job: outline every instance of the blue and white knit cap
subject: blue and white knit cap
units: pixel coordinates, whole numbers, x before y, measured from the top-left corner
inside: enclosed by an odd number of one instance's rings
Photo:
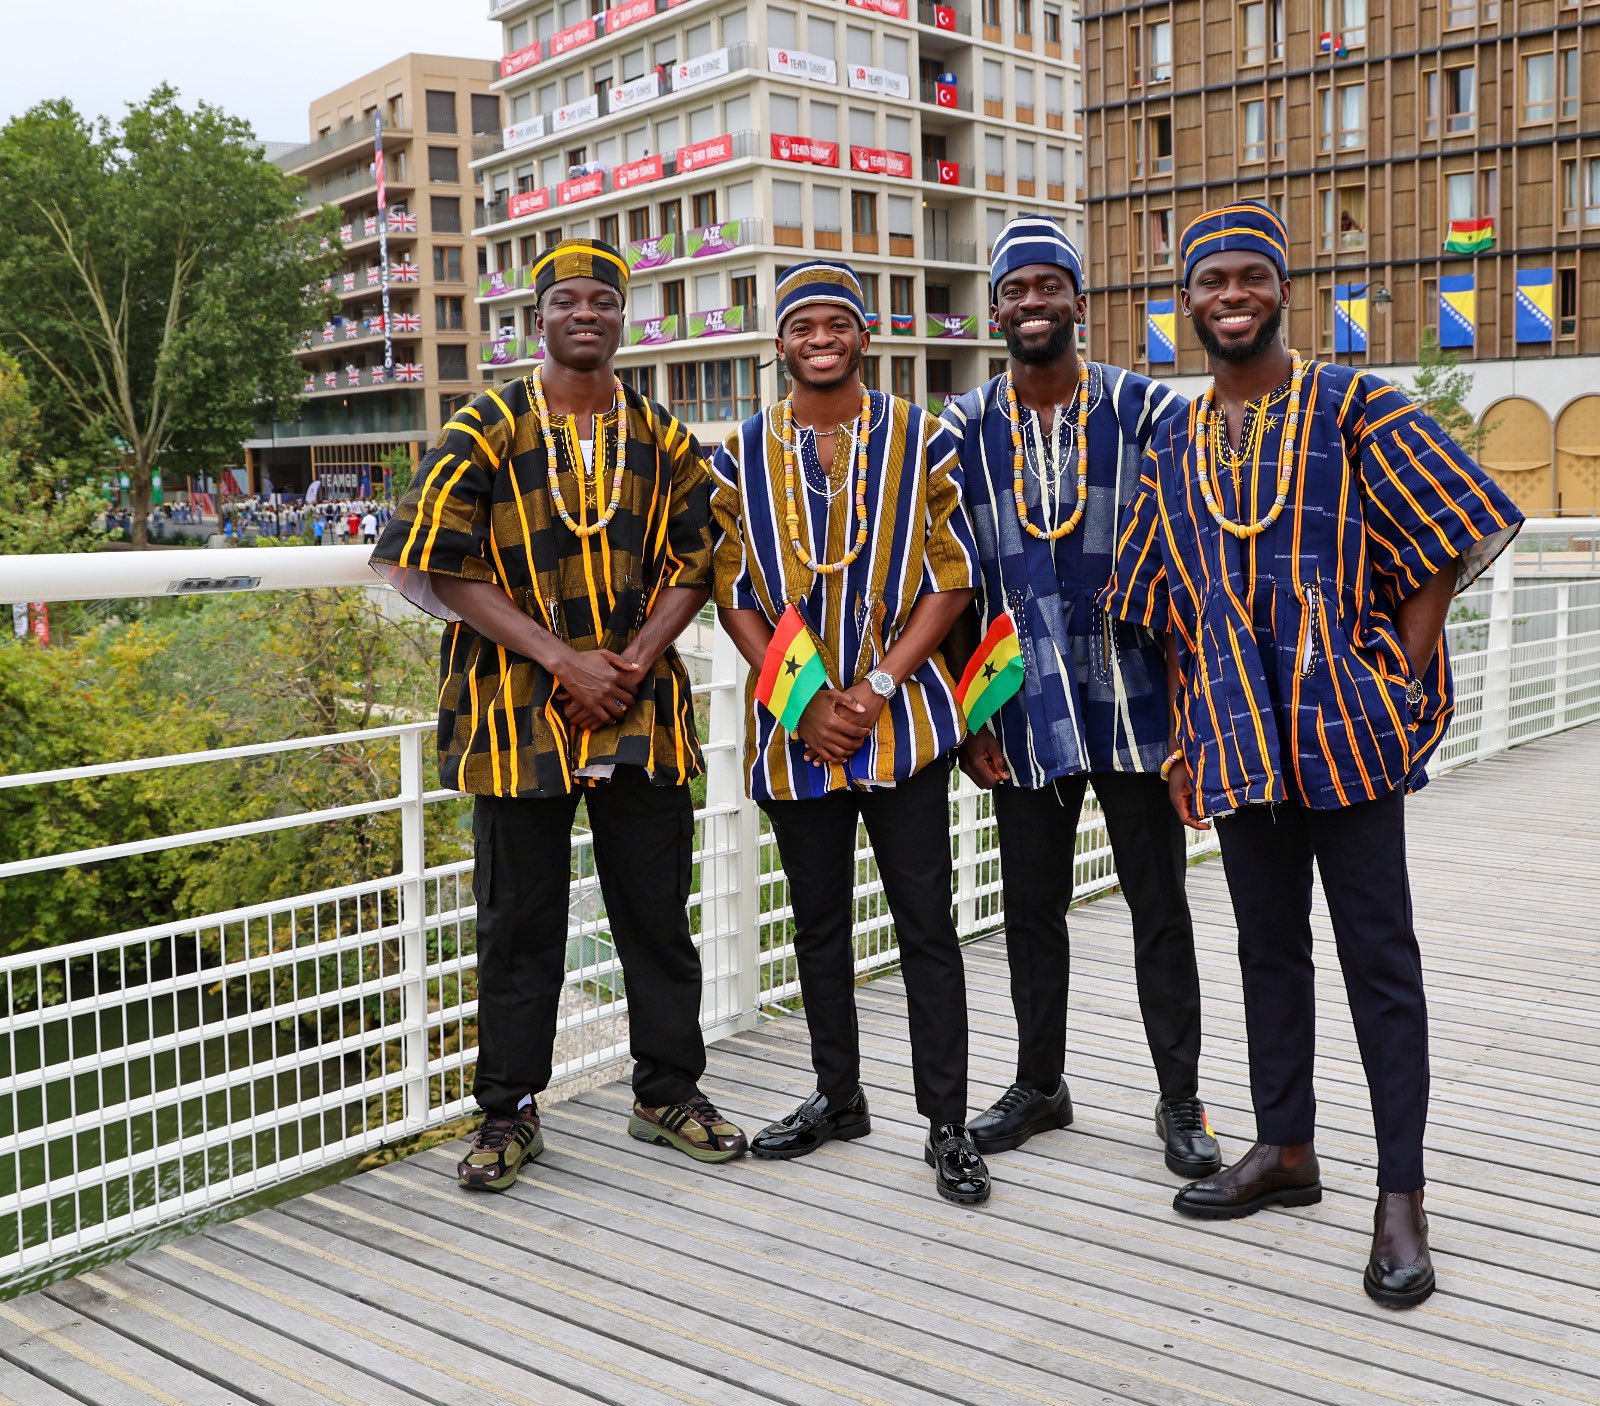
[[[1001,231],[994,245],[991,267],[991,292],[1006,275],[1019,268],[1037,264],[1052,265],[1063,268],[1071,274],[1078,292],[1082,294],[1084,285],[1081,255],[1060,225],[1049,218],[1031,215],[1014,218]]]
[[[829,303],[850,309],[865,330],[868,321],[862,289],[857,275],[848,264],[825,260],[811,260],[791,266],[777,281],[777,324],[780,334],[787,315],[802,307],[815,303]]]

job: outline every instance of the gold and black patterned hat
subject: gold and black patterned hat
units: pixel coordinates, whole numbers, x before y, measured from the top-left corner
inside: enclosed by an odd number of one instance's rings
[[[547,291],[557,283],[574,278],[584,277],[596,279],[613,287],[626,299],[629,270],[626,262],[617,250],[604,241],[582,238],[571,238],[562,241],[541,256],[534,266],[533,285],[537,301],[541,303]]]

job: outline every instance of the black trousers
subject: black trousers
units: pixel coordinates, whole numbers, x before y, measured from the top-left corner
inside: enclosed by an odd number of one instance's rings
[[[1073,855],[1086,784],[1092,783],[1103,810],[1118,874],[1132,916],[1134,968],[1142,1019],[1162,1098],[1187,1098],[1197,1095],[1200,1042],[1200,995],[1192,923],[1185,895],[1185,839],[1164,782],[1155,774],[1101,772],[1068,776],[1039,790],[1001,784],[993,793],[1001,856],[1006,935],[1012,997],[1018,1024],[1017,1083],[1052,1093],[1063,1078],[1070,975],[1070,944],[1066,914],[1073,895]]]
[[[585,790],[595,862],[613,942],[624,970],[635,1096],[648,1107],[678,1102],[693,1094],[706,1065],[700,1026],[701,968],[687,919],[694,832],[693,806],[688,785],[654,787],[639,767],[619,766],[611,779]],[[538,1095],[549,1083],[558,1006],[565,972],[570,876],[570,837],[579,795],[534,799],[475,797],[474,818],[479,1004],[475,1098],[486,1113],[511,1114],[524,1094]]]
[[[893,788],[841,791],[816,799],[764,802],[788,879],[794,915],[796,956],[818,1090],[831,1099],[848,1099],[860,1085],[859,1037],[854,996],[854,859],[858,818],[865,823],[895,925],[907,994],[914,1087],[918,1111],[932,1123],[966,1122],[967,1024],[964,966],[951,910],[952,871],[948,798],[950,762],[943,758]]]
[[[1414,930],[1405,854],[1404,795],[1400,793],[1334,810],[1312,810],[1294,803],[1250,806],[1215,822],[1237,922],[1257,1138],[1272,1145],[1311,1142],[1315,1123],[1313,1080],[1315,1023],[1311,917],[1313,859],[1321,877],[1371,1100],[1378,1147],[1378,1186],[1385,1191],[1410,1192],[1424,1186],[1422,1147],[1429,1088],[1428,1025],[1419,949]]]

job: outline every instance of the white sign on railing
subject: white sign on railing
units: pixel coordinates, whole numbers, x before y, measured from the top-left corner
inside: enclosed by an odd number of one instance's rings
[[[729,48],[725,47],[700,57],[677,64],[672,69],[674,90],[681,89],[698,85],[726,75],[731,71]]]
[[[521,122],[503,128],[503,138],[504,148],[508,150],[525,143],[544,138],[546,131],[546,121],[543,114],[538,114]]]
[[[909,76],[878,68],[852,64],[847,71],[847,83],[852,89],[883,94],[904,99],[910,96]]]
[[[837,66],[833,59],[809,53],[786,49],[769,48],[769,72],[832,84],[837,84]]]
[[[599,116],[599,94],[592,94],[577,102],[556,108],[552,114],[551,127],[552,132],[562,132],[598,120]]]
[[[608,105],[611,112],[620,112],[649,101],[659,96],[661,92],[661,79],[657,72],[653,71],[641,77],[611,88],[608,92]]]

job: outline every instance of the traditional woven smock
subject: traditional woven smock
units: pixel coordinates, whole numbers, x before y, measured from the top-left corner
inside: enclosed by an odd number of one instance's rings
[[[1146,458],[1140,485],[1123,519],[1108,604],[1121,618],[1177,634],[1182,675],[1180,739],[1202,815],[1225,814],[1245,804],[1293,799],[1318,810],[1340,807],[1425,784],[1424,764],[1441,739],[1453,708],[1453,683],[1444,643],[1424,672],[1424,700],[1414,714],[1405,701],[1411,674],[1398,632],[1398,604],[1453,562],[1459,590],[1475,579],[1513,538],[1523,517],[1499,487],[1400,391],[1375,376],[1346,367],[1309,362],[1303,380],[1299,440],[1286,508],[1273,527],[1245,542],[1220,529],[1203,503],[1196,473],[1197,406],[1166,423]],[[1288,389],[1287,383],[1247,412],[1242,465],[1216,467],[1219,508],[1230,521],[1248,523],[1263,518],[1274,500]]]
[[[961,477],[955,444],[936,418],[908,401],[872,391],[866,502],[870,535],[859,557],[844,571],[822,576],[801,566],[790,544],[785,516],[784,463],[777,411],[771,409],[747,420],[712,457],[715,599],[723,607],[758,610],[775,627],[787,603],[793,602],[816,638],[833,688],[847,688],[867,677],[904,627],[917,600],[929,593],[971,588],[976,580],[976,554],[961,499]],[[806,762],[803,743],[754,700],[755,672],[747,682],[745,763],[750,796],[757,800],[809,799],[851,786],[891,785],[908,778],[961,742],[963,728],[950,670],[937,652],[908,678],[882,710],[875,731],[844,767]],[[801,542],[814,557],[837,562],[855,540],[854,453],[845,473],[829,482],[808,454],[797,460],[796,478]]]
[[[1167,753],[1168,737],[1164,644],[1150,629],[1111,619],[1098,602],[1111,574],[1117,516],[1138,483],[1143,455],[1158,426],[1188,403],[1170,388],[1131,372],[1091,362],[1089,367],[1088,504],[1075,531],[1053,542],[1032,537],[1019,523],[1013,493],[1013,448],[1003,375],[948,405],[943,417],[960,440],[966,502],[982,570],[977,601],[984,630],[1003,612],[1010,612],[1026,667],[1023,685],[991,720],[1014,780],[1021,787],[1039,788],[1064,775],[1092,771],[1156,771]],[[1072,433],[1058,437],[1059,458],[1052,471],[1039,453],[1053,436],[1033,410],[1018,404],[1025,453],[1024,488],[1030,522],[1047,532],[1069,517],[1076,507],[1076,400],[1061,410]]]
[[[441,641],[438,747],[443,785],[476,794],[527,797],[561,795],[613,765],[639,765],[657,785],[678,784],[701,770],[689,678],[674,648],[664,652],[620,721],[589,732],[570,729],[554,696],[556,679],[540,665],[481,636],[444,606],[429,585],[428,573],[494,582],[528,615],[577,650],[624,650],[637,634],[659,592],[666,586],[710,587],[708,480],[701,450],[690,433],[663,408],[626,388],[627,437],[623,486],[617,512],[604,531],[582,539],[558,520],[549,487],[543,431],[524,378],[479,395],[447,423],[373,552],[372,564],[418,606],[449,622]],[[614,408],[594,417],[593,471],[585,473],[573,416],[552,417],[561,497],[579,526],[593,522],[611,501],[618,414]]]

